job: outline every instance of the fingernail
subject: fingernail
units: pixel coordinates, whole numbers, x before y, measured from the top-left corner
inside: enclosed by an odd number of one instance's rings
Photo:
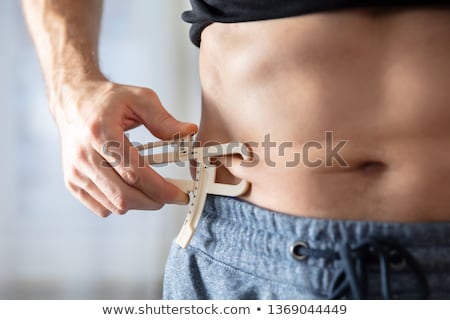
[[[185,122],[181,122],[181,123],[183,130],[185,130],[191,133],[196,133],[198,130],[198,128],[196,124]]]
[[[181,205],[185,205],[189,203],[189,198],[188,194],[182,193],[180,193],[178,197],[175,199],[175,203]]]

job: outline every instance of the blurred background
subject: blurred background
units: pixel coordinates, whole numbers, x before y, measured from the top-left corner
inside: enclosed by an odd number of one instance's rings
[[[3,143],[0,152],[0,299],[160,299],[164,266],[170,243],[177,233],[186,213],[186,207],[168,206],[157,212],[133,211],[123,216],[111,216],[107,219],[99,218],[85,208],[65,189],[61,166],[58,132],[48,111],[44,84],[37,58],[22,15],[20,1],[16,0],[0,1],[0,112],[0,131]],[[103,72],[115,82],[154,88],[169,111],[178,119],[198,123],[200,111],[200,96],[197,66],[197,48],[188,41],[188,25],[180,19],[181,12],[189,8],[188,0],[129,0],[105,0],[100,45],[100,58]],[[184,178],[189,176],[186,168],[170,167],[157,169],[165,176]],[[155,139],[141,128],[130,132],[132,141],[143,143]]]

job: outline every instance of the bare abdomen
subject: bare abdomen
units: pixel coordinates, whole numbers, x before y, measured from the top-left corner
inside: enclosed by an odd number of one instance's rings
[[[239,140],[250,143],[259,161],[250,167],[234,166],[229,169],[235,177],[248,179],[253,186],[244,199],[261,206],[289,214],[320,217],[404,221],[450,220],[450,36],[450,10],[422,9],[353,10],[307,15],[293,18],[237,24],[213,24],[204,30],[200,54],[200,71],[203,99],[202,120],[198,137],[202,142]],[[234,179],[226,169],[221,170],[221,179],[225,181]],[[336,157],[336,148],[341,141],[346,141]]]

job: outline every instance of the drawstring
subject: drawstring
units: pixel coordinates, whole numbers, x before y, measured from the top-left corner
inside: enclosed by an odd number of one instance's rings
[[[401,246],[389,241],[376,239],[368,239],[364,240],[352,247],[345,243],[340,245],[337,251],[331,250],[322,250],[309,248],[304,242],[299,242],[291,248],[291,253],[299,260],[303,259],[310,256],[318,258],[335,259],[339,259],[339,265],[335,275],[332,279],[328,291],[328,295],[329,299],[349,298],[356,299],[368,299],[368,265],[376,263],[379,269],[381,288],[380,287],[382,299],[393,299],[392,295],[390,282],[391,270],[401,266],[408,266],[417,280],[420,299],[426,299],[428,296],[428,285],[424,274],[415,258],[405,249]]]

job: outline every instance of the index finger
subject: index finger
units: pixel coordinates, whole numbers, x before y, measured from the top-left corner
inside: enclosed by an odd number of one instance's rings
[[[168,182],[149,166],[139,152],[138,148],[132,145],[125,135],[121,134],[107,139],[102,143],[95,146],[96,151],[101,155],[106,162],[103,165],[111,166],[127,184],[139,190],[150,199],[159,203],[167,203],[186,204],[189,199],[188,195],[172,184]]]

